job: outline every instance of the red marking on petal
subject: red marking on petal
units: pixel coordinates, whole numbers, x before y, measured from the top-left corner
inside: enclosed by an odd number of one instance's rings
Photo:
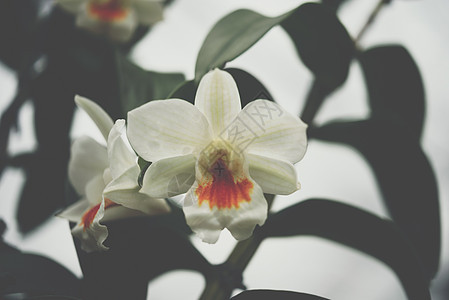
[[[252,182],[247,178],[235,179],[232,173],[222,159],[218,159],[216,163],[212,167],[210,171],[212,179],[198,186],[195,192],[198,197],[200,206],[205,201],[209,202],[209,208],[217,207],[218,209],[229,208],[239,208],[241,202],[251,202],[251,197],[250,195],[254,186]]]
[[[127,14],[128,10],[120,3],[120,0],[109,0],[104,3],[100,3],[90,2],[88,6],[88,10],[91,15],[103,21],[107,21],[108,22],[118,20],[124,18]]]
[[[84,226],[84,231],[91,226],[95,217],[96,216],[101,205],[101,203],[92,207],[84,213],[81,220],[81,224],[80,225]],[[106,198],[105,200],[105,204],[104,209],[110,208],[111,207],[119,205]]]

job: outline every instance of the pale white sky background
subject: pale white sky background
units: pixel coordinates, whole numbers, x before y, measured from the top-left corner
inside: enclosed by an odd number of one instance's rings
[[[365,35],[360,45],[366,48],[384,43],[400,43],[408,49],[416,61],[422,73],[427,99],[427,106],[423,145],[437,176],[439,186],[443,231],[442,267],[434,283],[436,287],[449,277],[449,208],[449,140],[447,136],[449,121],[446,115],[449,110],[448,58],[449,48],[449,0],[395,0],[381,12],[376,22]],[[406,299],[400,283],[393,272],[385,265],[367,256],[335,243],[312,237],[293,237],[282,239],[271,239],[264,242],[244,273],[245,283],[249,288],[287,289],[315,294],[337,300],[357,300]],[[249,8],[270,16],[280,15],[306,1],[296,0],[225,0],[177,0],[166,10],[165,17],[135,49],[131,57],[144,68],[162,72],[179,71],[192,79],[197,54],[203,40],[213,24],[225,15],[239,8]],[[303,189],[289,196],[277,196],[273,209],[278,210],[312,197],[336,199],[365,209],[380,216],[387,216],[372,172],[359,154],[343,146],[311,141],[305,158],[296,166]],[[281,28],[274,28],[256,45],[229,65],[247,70],[263,82],[278,102],[293,114],[298,114],[303,104],[300,100],[306,95],[311,79],[310,72],[301,64],[288,37]],[[67,222],[56,218],[49,221],[29,236],[24,237],[19,234],[14,220],[15,202],[24,179],[21,171],[8,169],[0,180],[0,216],[9,224],[5,239],[23,250],[47,255],[81,276]],[[341,117],[362,118],[368,114],[366,94],[360,67],[353,62],[348,80],[344,86],[327,101],[317,117],[319,124]],[[150,283],[151,299],[197,299],[205,285],[201,275],[185,271],[169,272]],[[349,0],[338,14],[352,36],[357,34],[378,0]],[[32,126],[33,110],[32,105],[25,105],[20,114],[21,133],[11,135],[9,148],[11,152],[26,151],[35,145]],[[223,232],[217,245],[208,245],[192,237],[193,242],[212,263],[222,263],[236,243],[229,233]],[[13,97],[16,85],[16,75],[0,64],[0,112],[5,109]],[[85,134],[100,138],[91,121],[82,113],[77,113],[73,137]],[[443,300],[435,291],[432,299]]]

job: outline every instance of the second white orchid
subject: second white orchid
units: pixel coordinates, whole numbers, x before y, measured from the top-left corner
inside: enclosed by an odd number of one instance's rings
[[[203,76],[199,85],[194,105],[179,99],[152,101],[128,112],[128,137],[133,148],[144,159],[153,162],[144,176],[142,191],[153,197],[165,197],[186,193],[183,208],[188,226],[205,242],[215,243],[223,229],[227,228],[238,241],[250,237],[256,225],[263,225],[267,217],[267,203],[262,193],[281,194],[290,194],[300,188],[293,164],[301,160],[305,153],[307,144],[306,131],[307,125],[297,117],[291,115],[275,103],[265,100],[257,100],[248,104],[242,111],[239,93],[235,82],[229,73],[216,69]]]
[[[76,139],[71,148],[71,157],[69,163],[69,181],[82,198],[59,214],[59,216],[77,223],[72,230],[73,235],[81,240],[81,247],[88,252],[108,249],[103,243],[108,235],[108,230],[102,222],[146,214],[150,215],[170,212],[170,208],[163,198],[152,198],[140,192],[137,180],[140,170],[137,164],[137,157],[127,146],[122,138],[125,130],[125,120],[117,120],[115,125],[111,118],[95,103],[85,98],[76,96],[75,101],[79,107],[86,111],[99,128],[107,143],[107,148],[88,136],[84,136]]]

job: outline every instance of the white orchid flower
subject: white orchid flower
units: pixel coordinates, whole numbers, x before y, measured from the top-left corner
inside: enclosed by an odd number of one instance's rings
[[[88,113],[100,130],[107,142],[107,148],[90,137],[81,137],[75,140],[72,146],[68,172],[70,182],[82,198],[62,212],[58,216],[63,217],[78,224],[72,229],[72,234],[81,240],[83,250],[88,252],[108,249],[103,243],[108,235],[108,229],[99,222],[102,222],[146,214],[159,214],[171,211],[164,199],[151,197],[139,192],[140,187],[137,182],[140,171],[137,161],[137,157],[126,144],[122,138],[125,128],[125,120],[117,120],[115,124],[105,111],[95,103],[85,98],[76,96],[75,101],[78,106]]]
[[[98,34],[103,34],[118,42],[125,42],[129,40],[134,32],[138,24],[150,25],[162,20],[162,15],[163,11],[162,0],[55,0],[62,8],[71,13],[76,14],[76,22],[77,26]]]
[[[306,150],[306,125],[298,117],[292,116],[275,103],[265,100],[257,100],[248,104],[242,111],[239,93],[235,82],[229,73],[216,69],[204,76],[199,84],[194,105],[184,100],[176,99],[151,101],[133,110],[128,113],[128,138],[135,151],[144,159],[153,162],[145,174],[143,181],[145,185],[141,190],[153,197],[165,197],[185,193],[183,208],[187,223],[191,228],[204,242],[215,243],[223,229],[227,228],[238,241],[250,237],[256,225],[263,225],[267,216],[267,203],[262,193],[281,194],[290,194],[300,188],[293,164],[302,159]]]

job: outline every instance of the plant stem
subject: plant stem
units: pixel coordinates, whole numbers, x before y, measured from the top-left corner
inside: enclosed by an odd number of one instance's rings
[[[354,42],[357,45],[369,27],[373,24],[379,13],[385,4],[389,4],[392,0],[379,0],[378,4],[376,5],[374,9],[371,13],[364,25],[355,39]]]
[[[235,247],[225,263],[229,269],[233,271],[235,275],[241,276],[241,275],[247,266],[263,240],[263,239],[256,231],[251,237],[246,240],[239,242]],[[215,277],[208,280],[204,291],[199,300],[222,300],[229,299],[233,290],[236,286],[229,287],[223,284],[221,277]],[[268,204],[268,209],[269,211],[274,200],[274,195],[269,194],[265,194]]]
[[[324,101],[326,97],[330,92],[321,84],[315,79],[311,86],[306,98],[305,105],[301,114],[301,119],[307,124],[311,124],[315,117],[319,109]]]

